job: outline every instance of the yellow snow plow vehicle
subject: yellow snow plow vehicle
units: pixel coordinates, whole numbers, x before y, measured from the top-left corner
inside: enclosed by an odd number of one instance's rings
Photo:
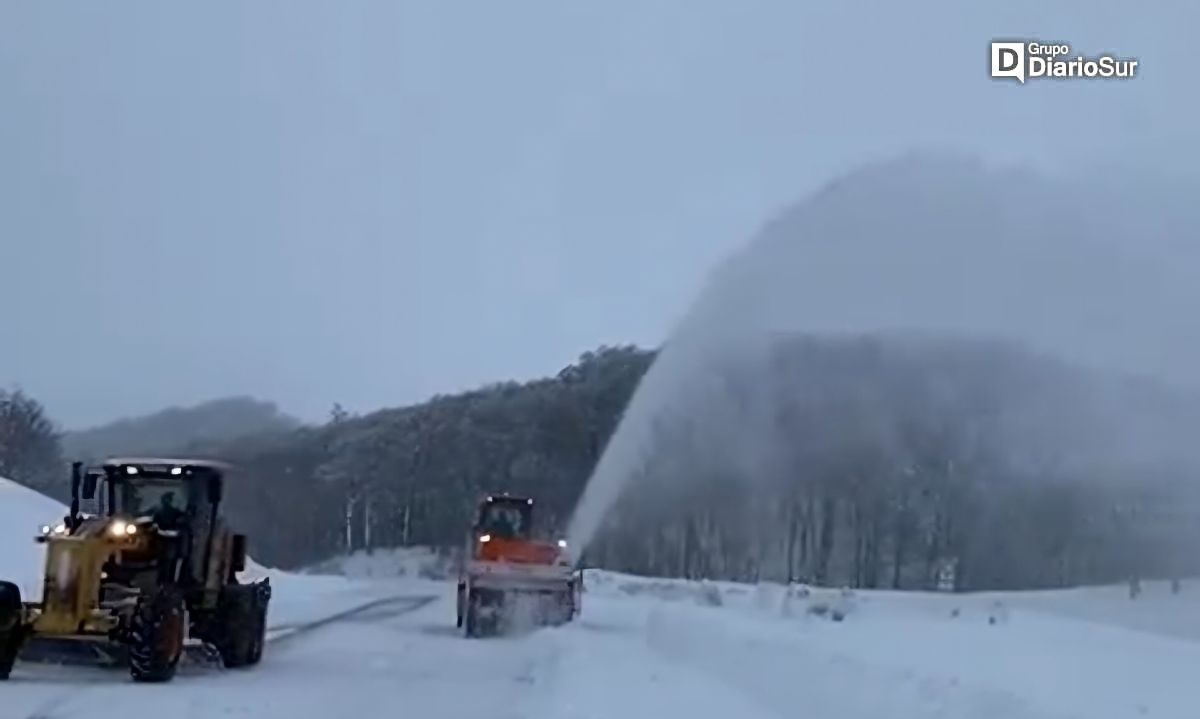
[[[226,668],[257,665],[264,650],[267,610],[271,595],[269,580],[242,585],[236,576],[246,565],[246,537],[230,531],[220,512],[226,466],[208,461],[117,458],[85,471],[81,463],[72,465],[70,512],[58,526],[44,527],[36,540],[47,546],[42,597],[39,602],[23,602],[17,584],[0,581],[0,679],[7,679],[19,654],[45,644],[91,648],[98,655],[125,662],[135,682],[160,682],[172,679],[186,646],[197,644],[217,652]],[[81,498],[95,504],[94,514],[80,513]]]

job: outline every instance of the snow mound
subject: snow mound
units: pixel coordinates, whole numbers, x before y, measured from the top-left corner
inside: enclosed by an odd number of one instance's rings
[[[247,583],[255,582],[264,579],[269,578],[273,579],[288,575],[285,572],[264,566],[256,562],[251,558],[247,556],[245,569],[237,575],[240,582]]]
[[[44,559],[44,549],[34,541],[40,525],[56,523],[67,513],[66,507],[54,500],[8,479],[0,478],[0,579],[14,582],[20,587],[23,597],[35,600],[41,596],[41,581]]]
[[[724,606],[728,604],[738,606],[746,603],[755,590],[754,586],[730,582],[645,577],[589,568],[584,575],[584,591],[591,595],[611,598],[638,597],[667,601],[682,601],[705,606]]]
[[[858,608],[858,593],[847,589],[817,588],[795,583],[790,585],[764,581],[754,584],[722,581],[652,578],[594,569],[585,571],[584,588],[591,595],[609,598],[638,597],[666,601],[680,601],[703,606],[725,606],[766,615],[788,617],[809,615],[834,619],[840,621]]]
[[[693,671],[697,686],[728,688],[749,702],[740,716],[792,716],[799,705],[810,715],[862,719],[879,716],[1050,719],[1085,716],[1103,719],[1149,716],[1176,719],[1193,718],[1200,693],[1185,676],[1200,658],[1200,591],[1195,582],[1146,582],[1135,600],[1123,586],[1084,587],[1060,590],[963,594],[817,588],[796,584],[720,585],[725,602],[722,608],[700,607],[694,596],[717,583],[639,577],[589,570],[590,595],[581,624],[566,631],[588,630],[604,637],[637,636],[651,652],[645,667],[655,658],[678,671]],[[832,621],[835,610],[844,614],[842,621]]]
[[[331,558],[307,568],[304,573],[342,576],[354,579],[392,579],[399,578],[448,579],[454,575],[455,563],[453,557],[428,547],[398,547],[396,548],[376,549],[369,552],[360,550],[349,555]]]
[[[813,716],[862,717],[1009,717],[1025,719],[1162,717],[1193,718],[1200,695],[1187,675],[1200,657],[1200,644],[1156,632],[1125,629],[1129,616],[1156,617],[1169,602],[1194,610],[1197,602],[1185,593],[1159,592],[1154,603],[1118,598],[1115,588],[1087,588],[1058,592],[1021,592],[965,595],[863,591],[856,594],[869,609],[841,623],[770,618],[756,612],[731,612],[684,606],[651,608],[647,613],[646,642],[657,654],[740,691],[780,717],[799,705]],[[1071,617],[1081,613],[1092,615],[1088,621]]]

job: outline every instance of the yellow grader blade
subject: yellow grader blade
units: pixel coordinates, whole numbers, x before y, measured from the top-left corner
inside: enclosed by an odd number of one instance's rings
[[[46,548],[41,602],[21,602],[17,586],[7,582],[5,592],[18,600],[18,616],[14,626],[2,627],[0,646],[0,678],[6,678],[14,656],[37,661],[103,661],[107,653],[104,646],[117,622],[110,612],[101,610],[99,597],[102,567],[115,550],[100,536],[77,536],[57,535],[38,539]]]
[[[26,604],[27,619],[34,635],[66,636],[81,635],[106,635],[115,626],[110,614],[99,611],[99,596],[102,566],[113,553],[113,547],[101,538],[81,536],[77,537],[58,537],[48,540],[42,603]]]

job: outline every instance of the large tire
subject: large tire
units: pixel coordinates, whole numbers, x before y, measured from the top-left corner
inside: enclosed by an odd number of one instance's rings
[[[474,590],[467,594],[463,620],[461,624],[466,637],[471,638],[480,636],[480,611],[478,595]]]
[[[265,646],[267,602],[258,585],[230,585],[223,591],[218,612],[218,622],[216,646],[226,668],[238,668],[255,665],[261,661]]]
[[[172,680],[183,652],[187,620],[184,600],[177,590],[168,587],[160,589],[155,593],[140,600],[131,618],[128,635],[128,657],[131,676],[137,682],[164,682]]]
[[[573,589],[569,587],[567,591],[563,592],[556,597],[555,606],[555,626],[561,626],[570,623],[573,619],[575,615],[574,606],[574,596]]]
[[[249,657],[248,666],[254,666],[260,663],[265,649],[266,641],[266,628],[265,615],[259,620],[259,629],[256,631]]]
[[[502,609],[502,595],[498,592],[473,589],[468,592],[466,603],[466,613],[464,622],[465,636],[472,638],[492,636],[498,633],[500,626],[500,616]]]
[[[263,602],[256,602],[253,624],[253,636],[246,666],[254,666],[260,663],[265,649],[267,624],[267,604]]]
[[[11,582],[0,582],[0,681],[7,680],[11,673],[22,642],[24,630],[22,623],[22,602],[19,588]]]

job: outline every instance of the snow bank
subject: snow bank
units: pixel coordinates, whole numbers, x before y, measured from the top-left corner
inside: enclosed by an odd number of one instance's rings
[[[14,582],[20,586],[23,597],[33,600],[40,599],[44,557],[43,545],[34,542],[40,527],[60,521],[67,511],[66,507],[52,499],[7,479],[0,478],[0,579]]]
[[[755,584],[648,577],[591,569],[585,571],[584,590],[591,596],[611,598],[643,598],[711,606],[720,605],[764,616],[837,618],[881,611],[910,613],[920,618],[959,619],[965,622],[998,623],[1009,620],[1014,612],[1037,612],[1172,637],[1200,641],[1200,579],[1183,580],[1177,593],[1168,581],[1143,581],[1143,594],[1135,601],[1131,601],[1126,586],[1098,586],[1042,591],[957,593],[883,590],[855,590],[766,582]]]
[[[844,622],[796,621],[756,613],[706,609],[693,606],[660,607],[649,611],[645,640],[658,654],[753,698],[755,703],[782,717],[801,705],[810,715],[862,719],[884,716],[923,717],[1003,717],[1033,719],[1085,716],[1095,719],[1125,719],[1138,716],[1193,718],[1200,690],[1188,676],[1200,658],[1198,643],[1025,609],[1022,595],[1014,592],[1003,601],[991,596],[969,597],[967,602],[930,594],[863,593],[863,603],[872,607]],[[1092,590],[1065,593],[1088,604]],[[1154,615],[1154,607],[1144,605],[1139,612]],[[1175,600],[1196,607],[1176,594]]]
[[[963,594],[810,588],[802,585],[706,583],[588,571],[584,624],[613,633],[618,605],[628,624],[632,606],[641,607],[640,635],[655,655],[677,669],[691,669],[705,682],[732,689],[772,716],[790,715],[798,706],[814,716],[865,719],[881,716],[926,717],[1004,717],[1008,719],[1055,719],[1071,716],[1111,719],[1145,716],[1191,719],[1200,700],[1200,688],[1187,677],[1200,655],[1200,582],[1185,582],[1177,593],[1169,582],[1146,582],[1136,602],[1124,586],[1092,587],[1050,591]],[[701,591],[719,585],[725,606],[718,609],[698,606]]]
[[[448,579],[455,575],[455,566],[453,558],[428,547],[402,547],[398,548],[375,549],[371,552],[359,551],[347,556],[336,557],[316,564],[304,570],[304,574],[335,575],[356,579],[393,579],[397,578]]]
[[[647,577],[597,569],[589,569],[584,571],[584,591],[592,595],[617,598],[624,597],[645,597],[669,601],[687,601],[705,605],[722,605],[731,601],[735,604],[745,603],[754,591],[753,585],[731,582]]]
[[[682,601],[703,606],[725,606],[773,616],[792,616],[811,615],[841,619],[856,611],[858,604],[858,593],[842,589],[815,588],[800,584],[787,585],[770,582],[762,582],[756,585],[733,582],[642,577],[603,570],[586,570],[584,588],[589,595],[614,598],[627,597],[643,597],[666,601]]]

